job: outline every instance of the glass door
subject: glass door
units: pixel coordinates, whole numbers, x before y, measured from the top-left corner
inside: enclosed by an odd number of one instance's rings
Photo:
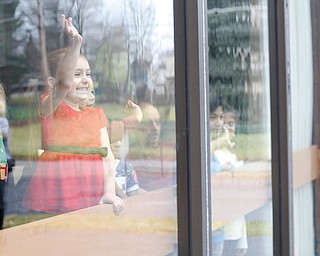
[[[272,255],[273,253],[271,167],[270,91],[269,70],[268,0],[255,1],[243,0],[219,1],[208,1],[207,12],[208,36],[209,84],[210,124],[210,134],[209,138],[210,148],[211,196],[212,226],[212,255]]]

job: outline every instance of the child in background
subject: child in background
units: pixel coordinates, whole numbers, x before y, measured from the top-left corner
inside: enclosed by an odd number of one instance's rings
[[[231,149],[236,145],[232,140],[235,136],[235,127],[236,115],[233,109],[227,105],[223,105],[223,113],[221,117],[221,124],[220,128],[217,133],[219,134],[216,139],[212,141],[211,149],[214,153],[213,155],[214,163],[213,168],[214,166],[214,172],[227,171],[234,171],[238,167],[243,166],[243,161],[239,161],[234,153],[231,152]]]
[[[243,162],[238,160],[235,154],[230,151],[235,145],[230,139],[235,137],[236,114],[232,108],[219,102],[213,107],[214,110],[210,121],[212,130],[216,134],[211,136],[213,138],[211,147],[214,151],[211,151],[212,156],[211,165],[212,172],[215,173],[223,171],[229,171],[234,172],[236,168],[242,166]],[[248,247],[246,229],[246,224],[244,216],[241,217],[214,231],[213,232],[213,247],[215,254],[213,255],[217,255],[230,256],[228,255],[244,256],[247,252]]]
[[[233,255],[238,256],[242,256],[246,255],[248,247],[247,237],[247,233],[245,217],[241,215],[241,217],[224,226],[224,247],[223,256]],[[236,121],[236,115],[235,110],[228,106],[224,106],[224,124],[228,130],[230,137],[233,138],[235,137]],[[243,161],[239,161],[236,156],[236,155],[231,153],[228,149],[224,149],[229,152],[231,160],[225,164],[225,170],[229,170],[233,172],[239,167],[243,165]]]
[[[228,169],[228,164],[224,165],[226,161],[221,162],[222,159],[218,159],[219,155],[223,155],[221,150],[228,148],[233,148],[234,144],[231,140],[234,134],[230,134],[228,128],[227,130],[227,125],[224,125],[224,115],[225,115],[222,103],[220,99],[218,99],[214,102],[210,102],[210,141],[211,163],[211,172],[214,173],[220,172]]]
[[[210,100],[210,153],[211,157],[210,161],[211,165],[211,173],[213,174],[217,173],[221,171],[221,167],[218,162],[214,153],[215,151],[223,145],[228,144],[221,136],[221,131],[223,128],[223,119],[224,115],[223,110],[222,103],[220,99]],[[223,252],[224,238],[224,231],[223,227],[221,227],[212,231],[212,256],[222,256]],[[224,137],[228,140],[228,135]],[[212,209],[216,206],[212,205]]]
[[[112,151],[116,159],[116,193],[119,197],[124,198],[128,196],[137,195],[141,189],[139,186],[137,174],[134,169],[132,165],[126,161],[126,157],[128,153],[129,148],[127,135],[128,131],[132,128],[136,128],[140,123],[143,117],[142,111],[139,106],[134,103],[130,100],[128,100],[125,106],[125,110],[129,115],[129,116],[119,121],[113,121],[109,124],[107,128],[110,140],[111,146]],[[88,95],[88,99],[80,104],[89,107],[93,107],[95,103],[95,94],[93,88]]]
[[[52,213],[63,213],[96,205],[102,202],[112,204],[115,213],[119,214],[124,206],[124,201],[115,194],[115,159],[111,151],[107,129],[107,121],[102,109],[82,107],[80,103],[88,98],[88,91],[94,88],[90,73],[90,67],[86,58],[80,54],[82,38],[72,23],[72,18],[67,19],[62,15],[62,23],[64,27],[64,31],[68,38],[68,48],[53,52],[49,57],[50,73],[55,77],[49,77],[47,83],[52,89],[41,97],[39,104],[39,113],[42,126],[42,142],[44,151],[41,155],[35,172],[27,188],[23,201],[23,206],[28,210]]]

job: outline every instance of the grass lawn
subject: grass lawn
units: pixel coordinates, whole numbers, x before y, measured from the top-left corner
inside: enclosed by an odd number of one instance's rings
[[[43,219],[48,218],[54,216],[53,214],[48,214],[44,213],[42,214],[22,214],[20,215],[16,214],[6,215],[4,219],[4,228],[8,228],[24,224],[34,221]]]
[[[10,146],[11,154],[17,159],[37,159],[37,150],[41,148],[41,126],[39,122],[35,122],[37,123],[25,124],[18,126],[10,126]]]
[[[37,159],[37,155],[38,149],[41,149],[41,126],[39,121],[33,120],[31,123],[24,120],[20,122],[15,121],[14,124],[10,128],[10,149],[13,156],[17,159]],[[129,115],[125,111],[123,105],[115,104],[109,104],[106,103],[102,104],[97,104],[97,107],[100,107],[104,109],[106,114],[109,119],[117,120],[122,119]],[[142,157],[142,158],[150,153],[152,154],[148,156],[159,155],[159,149],[155,149],[147,150],[140,147],[133,147],[131,153],[131,157],[137,158]],[[174,113],[174,107],[171,107],[168,112],[168,107],[164,106],[165,107],[159,107],[159,110],[162,116],[166,116],[167,120],[174,122],[175,118]],[[172,155],[172,149],[165,149],[166,155]],[[15,116],[18,116],[18,113],[14,113]],[[137,151],[141,151],[140,153]]]
[[[233,149],[235,154],[237,155],[238,159],[242,160],[253,161],[257,161],[261,160],[263,161],[272,159],[271,158],[271,145],[268,145],[267,134],[263,133],[247,134],[248,133],[244,134],[237,134],[234,139],[235,145],[234,149]]]
[[[41,147],[41,129],[39,120],[35,119],[32,123],[27,122],[25,114],[21,112],[21,119],[24,119],[19,123],[19,114],[21,110],[21,108],[11,108],[11,114],[16,118],[14,123],[11,127],[11,135],[10,144],[11,152],[16,159],[37,159],[37,152]],[[264,133],[253,133],[249,134],[245,133],[238,133],[234,139],[236,144],[234,151],[238,158],[242,160],[254,161],[255,160],[270,160],[270,146],[268,143],[268,136]],[[168,130],[169,137],[165,138],[174,142],[175,130],[175,109],[173,105],[171,106],[159,106],[159,111],[161,116],[164,130],[166,123],[171,124],[170,131]],[[104,109],[107,116],[110,120],[119,120],[129,115],[124,108],[124,104],[97,103],[96,106]],[[148,156],[155,156],[159,154],[159,150],[147,150],[141,145],[132,148],[130,152],[130,157],[135,158],[142,158]],[[165,148],[165,155],[171,158],[175,156],[174,149],[170,148]],[[132,134],[136,141],[139,140],[140,135]],[[25,108],[25,112],[30,112],[30,106]]]
[[[10,146],[12,155],[17,159],[36,159],[37,155],[37,150],[41,148],[41,129],[39,121],[38,123],[26,124],[19,126],[12,126],[10,131],[11,135]],[[270,149],[267,142],[267,135],[262,133],[260,134],[238,134],[235,139],[236,146],[234,148],[235,153],[239,159],[251,161],[266,160],[270,160]],[[147,149],[137,143],[137,145],[131,148],[129,155],[132,158],[143,158],[147,156],[151,157],[159,155],[159,149]],[[175,146],[170,147],[165,147],[164,155],[171,159],[175,154]],[[135,134],[135,140],[137,141],[140,135]]]
[[[11,134],[10,143],[11,153],[17,160],[22,159],[37,159],[37,152],[41,147],[41,126],[39,121],[30,123],[26,122],[21,122],[20,125],[12,125],[10,130]],[[250,134],[245,133],[236,135],[235,140],[236,145],[234,150],[239,159],[251,161],[270,160],[270,147],[267,140],[268,138],[265,133],[258,133]],[[53,216],[49,214],[28,214],[26,215],[8,215],[5,219],[5,228],[10,227]],[[138,143],[137,143],[135,147],[131,147],[128,157],[132,159],[144,159],[150,157],[159,157],[160,152],[159,148],[153,149],[147,149]],[[121,119],[127,116],[127,114],[124,110],[124,106],[117,104],[97,104],[98,107],[102,107],[105,111],[106,115],[111,119]],[[163,106],[158,108],[162,117],[166,117],[164,121],[169,121],[171,134],[166,138],[174,142],[175,130],[174,131],[175,117],[174,107]],[[268,234],[271,232],[270,223],[265,222],[250,222],[248,225],[248,232],[249,236],[257,236],[261,234]],[[164,158],[166,159],[175,160],[175,145],[169,143],[170,145],[163,148]],[[139,135],[135,136],[136,141],[139,141]],[[162,128],[166,128],[164,124]]]
[[[147,228],[150,232],[154,231],[165,230],[171,232],[175,232],[177,231],[176,227],[177,223],[176,219],[172,218],[165,220],[158,220],[151,218],[147,219],[142,219],[138,217],[136,218],[129,218],[125,223],[121,223],[121,229],[128,229],[128,231],[133,229],[137,229],[137,226],[143,226],[144,233],[149,231],[145,229]],[[4,228],[8,228],[47,218],[54,216],[53,214],[33,214],[13,215],[9,215],[5,217],[4,222]],[[246,221],[247,233],[248,237],[272,236],[272,221],[255,221]],[[84,225],[88,228],[90,227],[90,222],[97,222],[97,217],[94,217],[91,221],[88,216],[84,217],[89,219],[83,220],[88,224]],[[106,222],[106,218],[103,218],[100,226],[105,225],[110,228],[110,222]],[[107,217],[110,219],[114,218],[114,216]],[[96,223],[91,224],[96,227]],[[117,227],[114,228],[117,230]]]

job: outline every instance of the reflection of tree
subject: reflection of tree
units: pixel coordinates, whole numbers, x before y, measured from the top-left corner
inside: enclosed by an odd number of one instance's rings
[[[121,10],[115,14],[113,8],[106,9],[105,0],[97,0],[93,2],[85,0],[40,0],[34,1],[24,0],[14,1],[15,5],[10,15],[17,18],[17,28],[10,28],[6,37],[13,35],[18,44],[5,44],[14,46],[11,52],[6,49],[3,53],[15,52],[15,56],[20,60],[24,58],[28,61],[26,73],[39,77],[41,72],[44,80],[47,76],[45,53],[65,46],[66,39],[58,21],[60,14],[64,13],[73,18],[74,24],[85,38],[82,51],[88,58],[93,67],[94,80],[101,91],[105,92],[109,89],[119,96],[114,98],[119,100],[130,97],[135,98],[135,85],[147,82],[148,89],[153,90],[152,67],[153,51],[152,42],[155,30],[155,9],[153,1],[124,0],[121,4]],[[146,70],[142,73],[135,68],[131,71],[132,63],[149,63]],[[111,24],[109,17],[112,13],[116,16],[115,20],[121,20]],[[135,71],[143,76],[136,79]]]
[[[22,58],[18,57],[17,51],[19,43],[14,37],[12,31],[15,31],[19,25],[19,23],[14,14],[18,4],[18,1],[0,1],[0,79],[4,84],[7,89],[13,84],[19,80],[19,77],[24,71],[27,67],[26,58]],[[25,34],[24,40],[26,40],[26,32]]]
[[[115,27],[105,32],[104,42],[97,51],[96,58],[94,65],[97,78],[99,82],[99,86],[103,96],[106,96],[101,99],[108,100],[115,100],[115,93],[117,94],[116,100],[121,101],[121,96],[125,98],[128,93],[128,86],[129,70],[128,65],[129,61],[128,56],[128,49],[125,38],[126,33],[124,26],[118,26],[120,27]]]
[[[43,81],[47,81],[48,76],[49,76],[47,59],[46,42],[46,37],[44,25],[43,13],[42,4],[42,0],[37,0],[38,8],[38,27],[39,33],[40,53],[40,64],[41,76]]]
[[[256,124],[260,124],[265,110],[264,89],[264,72],[265,62],[262,57],[263,47],[262,36],[263,30],[262,26],[257,28],[253,21],[255,7],[247,0],[239,0],[217,1],[208,0],[208,33],[209,55],[209,73],[210,93],[211,97],[219,96],[228,101],[240,114],[241,121],[245,123]],[[261,13],[257,16],[261,19]]]
[[[54,49],[56,46],[55,40],[51,40],[52,31],[57,31],[57,26],[54,20],[56,18],[50,8],[48,11],[48,0],[42,0],[32,1],[20,0],[17,10],[15,14],[19,22],[19,27],[15,31],[11,31],[19,41],[19,48],[20,50],[19,55],[21,59],[24,55],[27,59],[29,68],[28,73],[33,73],[35,77],[41,76],[44,81],[48,75],[48,70],[46,56],[47,50]],[[46,27],[46,23],[52,24]],[[27,41],[24,35],[26,33]],[[44,13],[46,14],[44,18]]]
[[[103,42],[99,47],[96,57],[94,69],[99,83],[99,88],[105,97],[112,96],[107,100],[114,100],[121,101],[130,98],[136,99],[136,86],[140,87],[146,85],[147,87],[152,87],[150,76],[151,76],[151,63],[152,59],[151,48],[152,34],[154,31],[155,21],[154,23],[155,13],[154,6],[152,1],[146,2],[131,0],[126,0],[119,4],[118,7],[123,7],[119,13],[119,15],[112,20],[105,21],[103,33]],[[137,63],[148,63],[148,65],[137,65]]]
[[[152,33],[154,32],[155,24],[155,7],[152,1],[143,1],[129,0],[125,1],[125,5],[127,5],[129,9],[129,13],[127,19],[127,23],[129,27],[129,33],[130,51],[133,56],[133,59],[142,60],[149,58],[148,54],[150,54]]]
[[[153,56],[152,55],[152,39],[155,27],[155,7],[152,1],[145,2],[130,0],[125,2],[125,7],[128,12],[126,23],[127,22],[129,28],[128,39],[130,48],[129,51],[130,62],[131,64],[130,69],[132,89],[134,93],[134,98],[137,98],[136,91],[145,88],[145,95],[149,95],[147,100],[152,103],[153,99],[152,97],[154,89],[153,83],[151,77],[151,64]]]

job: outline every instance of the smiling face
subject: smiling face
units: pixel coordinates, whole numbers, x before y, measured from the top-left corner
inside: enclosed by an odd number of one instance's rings
[[[89,64],[87,60],[84,56],[80,56],[78,60],[74,74],[73,82],[73,86],[72,90],[70,90],[66,96],[66,99],[74,103],[79,103],[88,99],[88,95],[90,91],[93,87],[93,82],[91,76],[91,72]]]

